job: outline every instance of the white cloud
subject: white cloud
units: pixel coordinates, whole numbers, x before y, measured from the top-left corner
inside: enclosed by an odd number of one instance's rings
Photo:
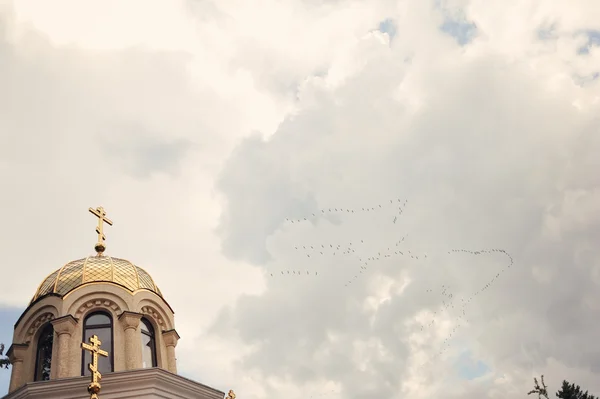
[[[102,203],[116,223],[107,234],[110,254],[128,258],[149,270],[177,312],[180,370],[187,376],[247,398],[291,397],[401,398],[520,398],[530,389],[532,375],[545,373],[553,391],[565,378],[599,393],[600,352],[594,350],[597,330],[595,297],[600,281],[598,243],[598,130],[600,52],[593,46],[587,55],[578,52],[587,39],[581,32],[598,29],[598,5],[582,0],[561,8],[553,2],[424,1],[265,1],[249,4],[225,1],[103,3],[101,8],[67,0],[51,7],[29,0],[5,7],[0,15],[6,27],[0,46],[0,177],[3,183],[0,242],[11,243],[3,252],[8,269],[1,303],[24,306],[38,280],[66,261],[87,255],[95,239],[85,209]],[[476,26],[476,34],[463,46],[440,28],[448,16]],[[490,367],[487,375],[468,381],[461,378],[455,364],[463,352]],[[448,253],[452,248],[506,249],[514,263],[503,253]],[[383,20],[394,20],[394,38],[375,30]],[[18,278],[25,267],[33,280]]]

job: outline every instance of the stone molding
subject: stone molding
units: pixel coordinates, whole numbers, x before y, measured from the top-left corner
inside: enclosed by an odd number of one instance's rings
[[[163,337],[162,331],[174,330],[174,320],[171,308],[160,302],[154,293],[146,290],[141,290],[132,294],[115,285],[97,283],[92,285],[84,285],[62,297],[47,296],[32,304],[24,311],[15,326],[12,342],[14,347],[11,351],[15,364],[10,372],[11,378],[9,392],[13,392],[23,385],[33,381],[35,372],[36,338],[44,327],[51,323],[54,328],[55,334],[52,351],[53,360],[50,380],[78,377],[81,372],[81,343],[84,339],[82,326],[84,318],[94,312],[102,310],[110,314],[113,321],[112,353],[115,370],[119,372],[141,368],[143,364],[139,323],[144,316],[154,326],[157,364],[167,371],[177,373],[175,347],[178,337],[177,333],[170,333]],[[169,342],[170,346],[166,346],[165,339]]]
[[[87,301],[79,307],[75,313],[75,317],[79,319],[83,315],[89,310],[93,308],[109,308],[113,310],[117,314],[121,312],[121,308],[117,303],[111,300],[102,298],[95,298]]]
[[[54,330],[59,336],[63,334],[71,335],[74,331],[78,324],[78,320],[71,315],[65,315],[67,316],[60,317],[52,320],[51,322],[53,326]]]
[[[45,312],[36,318],[31,324],[31,325],[27,331],[25,342],[30,342],[33,336],[39,328],[41,326],[46,322],[48,321],[52,321],[53,320],[55,316],[51,313],[49,312]]]
[[[27,351],[29,347],[29,344],[12,344],[9,348],[6,354],[10,361],[12,365],[16,362],[21,362],[23,361]]]
[[[19,341],[24,342],[28,331],[39,316],[43,314],[49,313],[56,317],[60,316],[61,302],[60,298],[54,296],[50,296],[38,302],[30,304],[18,319],[14,326],[15,328],[13,342]]]
[[[124,311],[117,317],[125,330],[132,329],[136,330],[138,327],[141,319],[143,315],[142,314],[128,311]]]
[[[167,369],[172,373],[177,373],[176,357],[175,352],[175,348],[180,337],[179,336],[175,329],[170,329],[172,330],[164,331],[162,334],[163,341],[165,342],[167,353]]]
[[[63,378],[69,376],[70,368],[70,355],[74,348],[72,348],[72,335],[78,325],[78,320],[71,315],[67,315],[56,319],[51,322],[58,337],[58,339],[55,343],[55,349],[53,352],[53,361],[51,378]]]
[[[150,368],[104,374],[102,378],[102,388],[100,394],[101,399],[186,399],[192,398],[203,399],[223,399],[226,393],[158,368]],[[87,386],[89,382],[89,377],[78,377],[29,383],[2,398],[4,399],[81,399],[87,395]]]
[[[164,331],[162,334],[166,347],[171,346],[176,347],[177,343],[180,338],[180,337],[174,328],[173,330]]]
[[[139,313],[125,311],[118,316],[118,319],[124,331],[123,349],[125,357],[125,370],[131,370],[143,367],[142,366],[142,349],[138,329],[142,315]]]
[[[10,380],[9,387],[9,391],[13,391],[15,389],[20,385],[24,368],[27,365],[24,361],[28,353],[29,348],[29,344],[14,344],[7,350],[7,355],[12,365],[11,375]]]
[[[141,312],[145,315],[147,315],[154,319],[160,329],[163,330],[167,328],[165,323],[159,312],[151,306],[147,305],[145,305],[141,308]]]

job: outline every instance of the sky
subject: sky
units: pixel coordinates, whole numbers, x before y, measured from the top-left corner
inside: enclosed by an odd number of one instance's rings
[[[245,399],[288,398],[370,399],[375,398],[523,398],[541,373],[554,393],[564,378],[600,395],[599,303],[600,273],[600,45],[600,3],[594,0],[553,1],[549,0],[265,0],[246,2],[226,0],[86,1],[0,0],[0,245],[3,285],[0,295],[0,342],[11,341],[11,328],[44,277],[67,262],[94,254],[96,220],[86,209],[103,205],[114,225],[105,229],[108,255],[127,259],[150,272],[176,314],[178,370],[182,375]],[[7,392],[7,371],[0,375],[0,392]]]

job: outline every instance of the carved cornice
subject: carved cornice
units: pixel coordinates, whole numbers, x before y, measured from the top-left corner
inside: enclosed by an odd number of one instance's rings
[[[8,350],[6,354],[6,355],[9,359],[11,363],[12,364],[18,362],[22,362],[29,346],[28,344],[12,344]]]
[[[78,319],[89,310],[93,308],[101,308],[110,309],[117,314],[121,312],[121,309],[119,305],[113,301],[109,299],[101,298],[91,299],[87,301],[76,310],[75,317]]]
[[[117,399],[138,397],[151,398],[186,398],[209,399],[221,399],[225,396],[224,392],[218,390],[158,368],[150,368],[109,373],[102,377],[102,390],[101,395],[102,399]],[[81,397],[82,386],[85,393],[85,387],[89,379],[88,377],[75,377],[46,381],[42,383],[29,383],[6,396],[2,399],[42,399],[64,397]]]
[[[154,308],[153,307],[148,305],[144,305],[141,309],[142,313],[150,317],[156,322],[159,327],[160,331],[166,328],[168,328],[165,323],[165,322],[158,311]]]
[[[71,336],[78,324],[78,320],[71,315],[67,315],[53,320],[51,322],[54,328],[54,330],[58,335],[67,334]]]
[[[25,342],[30,342],[32,337],[41,325],[42,325],[48,321],[50,321],[54,319],[54,315],[50,312],[46,312],[37,317],[34,322],[33,321],[27,332],[25,339]]]
[[[140,321],[142,317],[142,314],[128,311],[123,311],[118,317],[118,318],[125,330],[132,329],[137,329],[139,325]]]
[[[165,343],[166,346],[171,346],[176,347],[177,343],[180,338],[180,337],[174,328],[171,330],[165,331],[162,333],[163,339]]]

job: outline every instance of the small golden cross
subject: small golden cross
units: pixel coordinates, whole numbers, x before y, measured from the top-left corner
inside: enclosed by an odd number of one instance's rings
[[[103,207],[97,207],[96,209],[90,208],[88,210],[98,218],[98,226],[96,227],[96,231],[98,235],[98,241],[95,247],[98,255],[101,256],[106,248],[104,244],[105,238],[103,231],[103,226],[104,222],[111,226],[113,225],[113,222],[106,217],[106,213]]]
[[[101,378],[101,374],[98,370],[98,355],[106,357],[108,356],[108,352],[100,349],[101,342],[95,334],[89,339],[91,344],[84,343],[81,344],[82,349],[90,351],[92,357],[91,362],[88,366],[91,373],[91,382],[88,387],[88,391],[91,395],[90,399],[98,399],[98,394],[101,388],[100,382]]]

